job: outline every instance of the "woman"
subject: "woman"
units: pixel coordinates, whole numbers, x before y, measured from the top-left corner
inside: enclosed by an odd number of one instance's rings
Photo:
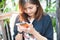
[[[20,15],[18,15],[15,22],[15,24],[17,23],[20,23],[20,22],[27,22],[29,24],[29,29],[28,28],[25,28],[23,26],[20,25],[17,25],[17,26],[16,25],[14,26],[14,32],[15,34],[14,34],[14,40],[53,40],[53,27],[52,27],[52,23],[51,22],[50,16],[43,13],[43,10],[39,2],[39,0],[19,0],[19,9],[21,12]],[[22,32],[24,32],[24,36]],[[22,35],[23,35],[23,36]],[[22,38],[23,37],[23,38]]]

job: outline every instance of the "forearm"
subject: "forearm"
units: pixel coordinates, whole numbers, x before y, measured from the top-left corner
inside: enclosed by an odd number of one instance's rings
[[[33,34],[37,40],[47,40],[47,38],[39,34],[40,33],[34,30]]]
[[[15,40],[22,40],[22,34],[20,34],[18,33],[15,38]]]

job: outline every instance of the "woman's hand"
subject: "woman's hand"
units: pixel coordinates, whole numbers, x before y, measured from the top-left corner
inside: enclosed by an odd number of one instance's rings
[[[20,34],[18,33],[15,38],[15,40],[22,40],[22,34]]]
[[[27,24],[30,26],[27,28],[23,27],[25,26],[18,25],[18,31],[21,32],[23,31],[27,33],[33,34],[36,39],[38,40],[42,39],[40,40],[46,40],[48,39],[44,37],[38,32],[34,29],[32,24]]]
[[[33,34],[33,33],[35,29],[34,30],[33,25],[28,23],[28,27],[27,28],[19,24],[18,26],[17,24],[18,31],[21,32],[23,31],[27,33]],[[26,26],[26,25],[25,24],[25,26]]]
[[[28,27],[26,32],[32,34],[34,33],[35,29],[33,28],[33,24],[29,24],[29,27]]]

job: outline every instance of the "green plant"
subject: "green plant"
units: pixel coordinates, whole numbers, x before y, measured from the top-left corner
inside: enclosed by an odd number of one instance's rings
[[[2,8],[4,6],[5,0],[1,0],[0,3],[0,8]]]
[[[0,11],[3,12],[3,9],[5,5],[5,1],[7,0],[0,0]]]
[[[46,6],[45,12],[50,12],[51,13],[56,11],[56,1],[54,1],[55,2],[52,2],[50,6],[48,6],[50,5]]]
[[[8,18],[4,20],[4,28],[6,24],[6,23],[10,23],[10,19]]]
[[[49,7],[46,7],[45,12],[49,12],[52,13],[56,11],[56,7],[52,7],[52,5],[49,9]]]
[[[56,33],[56,18],[52,18],[52,24],[55,31]]]
[[[5,13],[11,11],[11,8],[5,7],[3,11]]]

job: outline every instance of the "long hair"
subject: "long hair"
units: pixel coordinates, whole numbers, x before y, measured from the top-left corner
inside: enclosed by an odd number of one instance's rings
[[[38,6],[37,9],[36,13],[35,14],[35,19],[40,20],[43,14],[43,10],[39,1],[40,0],[19,0],[19,8],[21,11],[20,16],[19,14],[20,18],[19,16],[20,20],[20,21],[24,21],[22,20],[27,21],[28,15],[25,13],[24,13],[23,9],[24,11],[24,5],[28,2],[32,4],[34,4]]]

